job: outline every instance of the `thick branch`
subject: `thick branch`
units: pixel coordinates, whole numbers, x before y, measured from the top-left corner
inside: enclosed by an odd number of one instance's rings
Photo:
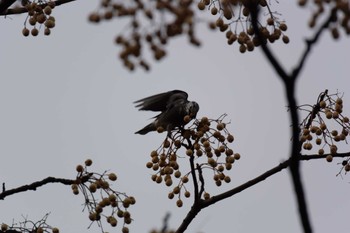
[[[270,62],[273,67],[284,83],[288,104],[290,108],[290,114],[292,125],[292,138],[293,138],[291,151],[290,158],[290,168],[293,184],[298,205],[299,209],[300,218],[305,233],[311,233],[312,231],[311,225],[307,209],[307,206],[305,198],[303,185],[301,180],[298,156],[301,150],[301,143],[299,139],[299,117],[297,111],[297,106],[295,96],[295,85],[297,76],[292,76],[288,75],[286,71],[282,67],[268,47],[266,43],[266,39],[261,35],[258,24],[258,13],[259,9],[257,3],[250,2],[248,5],[251,13],[252,26],[253,26],[255,33],[261,43],[262,50],[267,58]]]
[[[191,209],[175,233],[180,233],[184,232],[192,221],[201,210],[207,207],[232,196],[245,190],[257,184],[275,174],[290,166],[292,158],[290,158],[271,169],[258,176],[257,177],[246,182],[228,191],[218,195],[214,196],[207,200],[200,199],[197,203],[192,206]],[[306,161],[314,159],[325,159],[329,154],[322,155],[314,154],[312,155],[300,155],[296,157],[301,161]],[[338,158],[350,157],[350,151],[345,153],[339,153],[332,156],[334,157],[340,157]]]
[[[9,5],[7,8],[1,9],[0,7],[0,16],[3,15],[9,15],[20,14],[28,12],[28,10],[24,7],[19,7],[8,9]],[[77,0],[57,0],[55,1],[54,1],[56,6],[57,6],[71,2],[72,2]],[[42,4],[43,8],[44,7],[48,4]],[[8,0],[10,2],[14,0]],[[5,1],[6,3],[6,0],[2,0]],[[1,3],[0,5],[1,7]]]
[[[252,2],[247,5],[249,5],[249,9],[251,13],[251,21],[255,34],[259,40],[261,45],[261,47],[264,53],[271,64],[283,81],[286,82],[289,78],[288,74],[287,74],[282,66],[279,62],[275,57],[272,52],[269,48],[267,44],[267,39],[263,37],[260,31],[258,23],[258,18],[259,10],[256,4],[253,0]]]

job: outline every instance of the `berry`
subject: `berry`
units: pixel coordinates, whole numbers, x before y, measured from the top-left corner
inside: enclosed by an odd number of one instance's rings
[[[32,36],[37,36],[39,32],[37,28],[33,28],[31,31]]]
[[[110,173],[108,176],[108,178],[112,181],[118,180],[117,179],[117,177],[115,173]]]
[[[178,207],[182,207],[183,205],[183,203],[181,199],[177,200],[176,204]]]
[[[29,36],[30,32],[28,28],[23,28],[22,33],[24,37],[25,35],[25,37]]]

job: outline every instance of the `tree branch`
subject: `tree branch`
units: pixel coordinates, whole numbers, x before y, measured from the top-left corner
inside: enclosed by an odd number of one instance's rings
[[[331,154],[327,154],[321,155],[317,154],[313,154],[311,155],[300,155],[299,158],[300,161],[306,161],[314,159],[325,159],[328,155],[332,155]],[[350,152],[347,152],[343,153],[338,153],[331,156],[333,157],[343,158],[346,157],[350,157]]]
[[[214,196],[207,200],[200,199],[197,205],[192,205],[191,209],[175,233],[180,233],[184,232],[192,221],[201,210],[207,207],[232,196],[245,190],[257,184],[275,174],[285,169],[291,165],[292,158],[290,158],[269,170],[258,176],[230,190],[218,195]],[[310,155],[297,155],[298,160],[302,161],[306,161],[314,159],[325,159],[329,154],[320,155],[316,154]],[[338,153],[331,156],[342,158],[346,157],[350,157],[350,152],[346,152],[344,153]]]
[[[27,8],[25,7],[19,7],[8,9],[9,6],[1,8],[1,1],[0,6],[0,16],[3,15],[9,15],[20,14],[28,12]],[[57,0],[53,2],[55,2],[55,6],[57,6],[65,4],[70,2],[77,1],[75,0]],[[12,0],[1,0],[6,2],[10,2],[12,2],[10,1],[16,2]],[[46,4],[42,4],[40,5],[44,7],[48,4],[44,3]]]
[[[90,178],[92,174],[87,175],[74,180],[68,179],[58,178],[52,177],[48,177],[40,181],[37,181],[31,184],[27,185],[20,186],[20,187],[8,190],[5,190],[5,186],[3,182],[3,191],[0,195],[0,200],[4,200],[5,198],[6,197],[17,193],[24,192],[31,190],[35,191],[37,188],[45,185],[49,183],[60,183],[66,185],[70,185],[75,183],[80,182],[84,183],[85,182]]]
[[[334,7],[331,11],[329,16],[328,17],[316,32],[314,36],[310,39],[306,39],[305,41],[306,43],[306,47],[297,66],[292,72],[292,78],[295,79],[297,78],[304,65],[305,61],[309,54],[310,54],[311,50],[318,40],[323,31],[328,28],[329,24],[333,21],[336,15],[336,10]]]
[[[290,160],[286,160],[286,161],[271,169],[257,177],[244,183],[243,184],[223,193],[216,196],[214,196],[207,200],[202,200],[201,198],[199,203],[198,201],[198,206],[194,204],[191,208],[191,209],[177,230],[176,233],[180,233],[184,232],[195,217],[201,210],[219,201],[223,200],[236,194],[262,181],[269,177],[286,168],[289,166]]]
[[[273,67],[284,83],[288,104],[290,108],[290,116],[292,124],[292,138],[293,138],[290,157],[290,170],[292,178],[295,193],[299,209],[300,218],[305,233],[311,233],[312,231],[311,225],[308,213],[307,206],[305,198],[303,185],[301,180],[299,162],[298,156],[301,150],[301,143],[299,139],[299,117],[297,111],[297,106],[295,96],[295,85],[297,76],[292,76],[288,75],[277,60],[268,47],[266,43],[266,39],[261,35],[258,24],[258,17],[259,11],[258,4],[252,1],[248,3],[249,10],[250,9],[252,25],[255,33],[259,40],[263,51],[265,55]]]

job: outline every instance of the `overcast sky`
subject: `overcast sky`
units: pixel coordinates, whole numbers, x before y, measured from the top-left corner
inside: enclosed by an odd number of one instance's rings
[[[115,35],[125,26],[118,20],[97,25],[87,23],[87,15],[99,5],[96,1],[76,1],[56,8],[53,13],[56,18],[56,26],[49,37],[43,36],[25,38],[21,34],[25,15],[2,17],[0,21],[1,37],[0,52],[0,110],[0,183],[5,182],[7,190],[12,188],[51,176],[66,178],[75,178],[75,165],[90,157],[94,162],[91,170],[103,172],[106,168],[117,173],[119,179],[114,188],[136,197],[137,203],[130,210],[134,220],[130,227],[131,232],[147,232],[154,227],[161,227],[165,212],[171,212],[170,227],[177,228],[190,207],[191,202],[187,200],[182,208],[177,208],[174,201],[167,198],[170,188],[153,183],[150,178],[152,172],[145,167],[150,151],[157,148],[164,138],[164,134],[150,133],[144,137],[133,133],[146,125],[154,114],[136,111],[132,102],[143,97],[165,91],[179,89],[188,92],[190,100],[195,100],[200,106],[198,117],[206,116],[216,118],[226,112],[231,123],[228,128],[235,136],[234,151],[240,153],[242,157],[229,173],[233,182],[219,188],[213,187],[209,192],[215,195],[253,178],[276,165],[288,157],[290,140],[289,121],[282,84],[266,60],[258,50],[252,53],[240,54],[236,45],[228,47],[223,33],[207,31],[204,24],[198,34],[204,45],[199,48],[190,47],[184,37],[170,42],[168,56],[162,62],[153,64],[151,72],[138,71],[131,73],[125,69],[117,59],[118,48],[113,45]],[[189,233],[232,232],[278,232],[293,233],[301,231],[288,169],[229,199],[203,210],[196,218],[188,229]],[[350,187],[348,175],[342,178],[336,176],[340,168],[336,161],[330,164],[324,160],[302,162],[302,170],[314,233],[347,232]],[[62,185],[48,185],[33,192],[28,192],[11,196],[0,202],[0,222],[23,221],[22,215],[34,220],[39,219],[47,212],[51,212],[48,223],[59,228],[64,232],[99,232],[95,224],[90,231],[85,230],[90,223],[86,212],[82,213],[83,198],[72,194],[70,188]],[[313,50],[297,84],[297,98],[300,104],[306,103],[313,104],[320,92],[328,88],[330,92],[344,92],[344,111],[349,114],[350,91],[349,80],[349,39],[343,36],[335,43],[327,31]],[[289,71],[295,65],[304,47],[305,35],[311,35],[307,28],[308,10],[297,8],[295,0],[275,6],[289,25],[288,34],[292,42],[286,46],[280,42],[273,44],[273,49]],[[344,145],[339,151],[349,151],[349,145]],[[183,160],[184,171],[188,169],[187,161]]]

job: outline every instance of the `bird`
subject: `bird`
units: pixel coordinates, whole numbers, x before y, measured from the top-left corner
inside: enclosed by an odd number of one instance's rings
[[[187,124],[184,119],[186,115],[190,116],[191,120],[195,118],[199,110],[199,106],[197,102],[192,101],[188,101],[188,95],[186,92],[179,90],[170,91],[154,95],[138,100],[134,102],[136,108],[143,111],[158,111],[162,112],[159,115],[155,116],[155,120],[141,129],[134,134],[144,135],[152,131],[156,131],[160,127],[161,127],[168,132],[168,137],[171,133],[171,131],[177,127],[180,128]]]

